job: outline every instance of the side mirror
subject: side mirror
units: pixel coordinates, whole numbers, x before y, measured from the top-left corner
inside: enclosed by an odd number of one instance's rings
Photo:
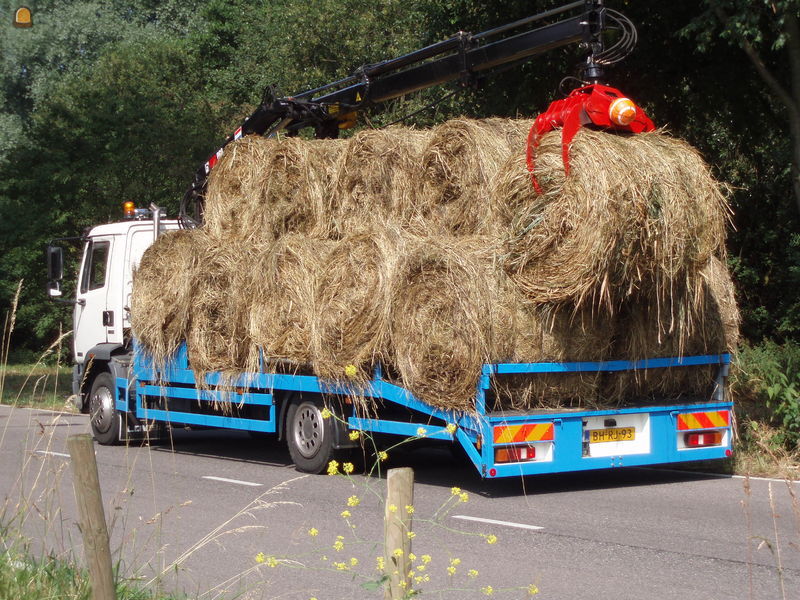
[[[49,297],[56,298],[62,296],[61,281],[63,278],[63,250],[61,247],[48,245],[46,249],[47,271],[48,278],[47,291]]]

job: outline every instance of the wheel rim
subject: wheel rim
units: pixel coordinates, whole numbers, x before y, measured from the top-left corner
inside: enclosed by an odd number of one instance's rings
[[[303,402],[297,409],[294,416],[292,429],[293,433],[294,446],[304,458],[312,458],[319,453],[323,443],[325,434],[323,420],[320,408],[314,404],[309,402]]]
[[[91,399],[91,420],[95,430],[99,433],[105,433],[110,429],[113,423],[114,410],[113,409],[113,397],[111,391],[105,386],[99,386],[94,392]]]

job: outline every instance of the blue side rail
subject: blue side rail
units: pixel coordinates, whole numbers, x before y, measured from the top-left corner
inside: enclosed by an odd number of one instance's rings
[[[200,386],[189,364],[184,344],[167,364],[157,366],[143,352],[135,351],[132,380],[117,379],[117,409],[135,415],[136,419],[274,433],[279,430],[280,413],[277,400],[287,392],[311,393],[346,397],[354,393],[409,410],[403,420],[348,415],[345,420],[351,430],[458,442],[483,477],[500,477],[723,458],[732,452],[732,403],[725,398],[724,385],[731,359],[729,354],[644,359],[636,361],[501,363],[484,364],[476,391],[474,412],[441,410],[416,398],[408,390],[384,378],[379,365],[368,383],[355,389],[346,383],[324,380],[312,375],[266,372],[263,363],[259,373],[243,373],[230,378],[214,372],[205,376]],[[718,366],[714,395],[705,401],[686,403],[666,402],[660,405],[601,410],[541,410],[501,413],[487,411],[487,395],[496,376],[525,374],[634,371],[699,366]],[[236,416],[186,410],[187,403],[239,407]],[[692,446],[697,440],[718,442],[711,445]]]

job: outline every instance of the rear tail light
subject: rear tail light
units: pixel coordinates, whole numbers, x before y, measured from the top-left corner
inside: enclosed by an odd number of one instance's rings
[[[690,433],[685,434],[685,445],[688,447],[718,446],[722,444],[722,432],[718,431],[705,431],[707,432]]]
[[[519,445],[503,447],[495,449],[495,463],[500,463],[521,462],[532,461],[536,459],[536,447],[530,443],[523,445]]]

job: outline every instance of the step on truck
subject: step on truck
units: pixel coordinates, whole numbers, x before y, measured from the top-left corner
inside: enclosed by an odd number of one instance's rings
[[[471,412],[445,411],[424,402],[375,368],[371,380],[356,392],[374,400],[375,412],[368,417],[357,414],[351,401],[352,386],[306,374],[272,371],[263,359],[258,370],[233,377],[209,373],[199,382],[188,361],[185,343],[166,364],[154,364],[130,336],[130,303],[135,265],[155,238],[172,230],[201,226],[206,179],[230,142],[250,134],[271,135],[312,127],[317,137],[333,137],[356,122],[359,112],[415,91],[449,82],[468,87],[481,82],[489,75],[548,50],[577,43],[588,52],[580,76],[585,84],[542,115],[540,133],[555,127],[563,127],[565,160],[569,141],[579,126],[590,125],[632,134],[653,128],[642,110],[616,90],[600,84],[604,68],[624,58],[634,46],[635,28],[623,15],[606,8],[601,0],[582,0],[475,35],[464,33],[395,59],[361,67],[347,78],[294,96],[266,99],[200,168],[182,200],[178,219],[165,219],[160,208],[138,209],[126,201],[124,221],[94,227],[84,236],[74,300],[63,300],[64,251],[57,241],[47,246],[48,292],[52,298],[74,304],[74,396],[77,407],[89,416],[94,437],[103,445],[158,437],[170,427],[222,428],[270,434],[285,442],[299,471],[321,473],[335,457],[351,452],[361,443],[350,432],[437,440],[460,447],[482,477],[491,478],[728,458],[732,454],[733,408],[725,388],[731,356],[724,354],[594,362],[484,363]],[[539,377],[586,373],[615,374],[663,369],[687,369],[716,368],[713,394],[703,399],[671,399],[614,409],[546,409],[494,412],[487,408],[496,383],[509,376]],[[608,27],[617,31],[618,40],[607,49],[602,36]]]

